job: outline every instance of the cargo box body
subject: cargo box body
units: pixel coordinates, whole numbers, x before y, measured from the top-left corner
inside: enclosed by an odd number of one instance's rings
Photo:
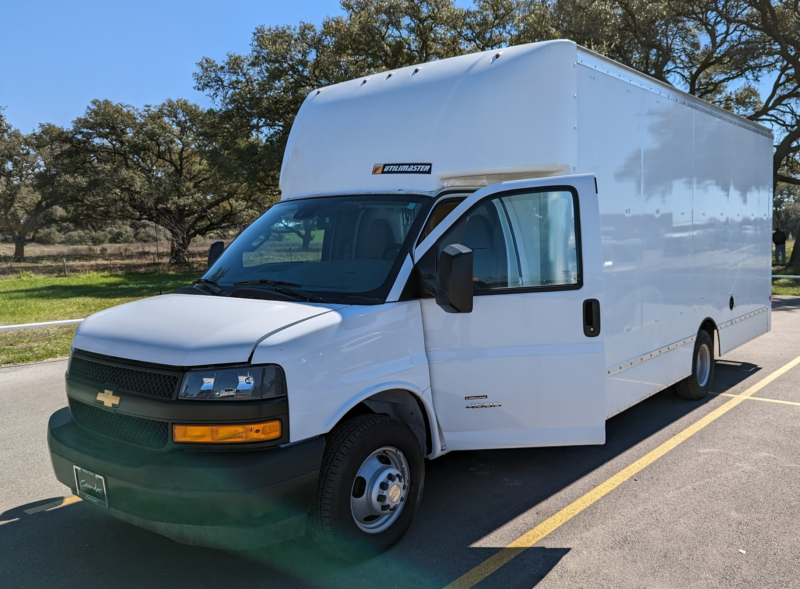
[[[691,338],[706,318],[714,322],[719,331],[719,353],[724,353],[770,330],[772,194],[772,136],[762,128],[657,83],[590,52],[579,50],[577,67],[578,105],[577,171],[597,175],[603,237],[606,342],[608,375],[607,404],[609,416],[684,377],[692,356]]]
[[[436,195],[447,189],[474,189],[500,181],[592,173],[598,183],[605,301],[602,317],[606,341],[607,417],[687,376],[697,329],[708,319],[718,328],[718,353],[724,353],[770,329],[770,264],[772,213],[771,173],[772,135],[768,130],[567,41],[551,41],[470,55],[369,76],[312,92],[300,112],[287,147],[281,181],[284,199],[330,194],[408,192]],[[381,162],[430,162],[431,174],[371,174],[374,165]]]

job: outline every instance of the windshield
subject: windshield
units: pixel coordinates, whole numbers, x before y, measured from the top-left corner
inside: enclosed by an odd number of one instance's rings
[[[404,257],[417,233],[432,199],[416,196],[362,196],[319,197],[276,204],[238,236],[203,277],[230,292],[237,288],[290,289],[313,295],[312,300],[361,304],[384,302]]]

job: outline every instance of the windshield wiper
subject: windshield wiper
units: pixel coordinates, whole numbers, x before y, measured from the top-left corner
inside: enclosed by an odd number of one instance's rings
[[[213,293],[219,296],[228,296],[228,293],[223,289],[215,282],[211,280],[201,278],[196,280],[191,284],[195,285],[199,284],[205,286]]]
[[[302,301],[310,302],[327,303],[324,299],[310,293],[290,287],[298,287],[302,285],[294,283],[282,281],[263,279],[235,282],[233,286],[263,285],[272,287],[276,291]]]

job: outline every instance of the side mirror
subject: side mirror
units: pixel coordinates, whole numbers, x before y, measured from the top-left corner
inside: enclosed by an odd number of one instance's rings
[[[223,241],[216,241],[211,244],[208,255],[208,268],[212,267],[222,254],[225,246]]]
[[[473,251],[460,244],[453,244],[446,247],[440,255],[436,278],[435,297],[436,303],[448,312],[469,313],[473,311]]]

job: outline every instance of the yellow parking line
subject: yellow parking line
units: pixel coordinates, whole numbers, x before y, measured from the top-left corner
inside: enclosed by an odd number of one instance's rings
[[[793,402],[773,399],[758,397],[748,397],[748,400],[752,400],[768,402],[789,405],[800,406],[800,402]],[[730,394],[726,393],[720,393],[719,396],[736,397],[737,395]]]
[[[448,585],[445,589],[469,589],[487,577],[610,492],[686,440],[788,371],[800,364],[800,355],[738,395],[732,395],[732,399],[711,412],[627,467],[593,489],[557,513],[519,537],[504,548]]]
[[[40,512],[45,511],[72,504],[83,500],[79,497],[75,496],[69,496],[71,497],[66,497],[57,501],[26,510],[23,511],[29,515]]]

